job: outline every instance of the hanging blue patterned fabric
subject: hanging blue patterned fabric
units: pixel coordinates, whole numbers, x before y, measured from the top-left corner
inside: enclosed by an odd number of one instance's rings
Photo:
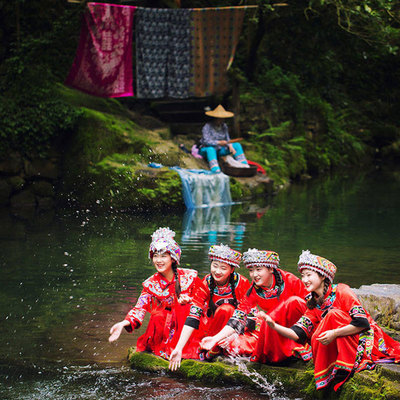
[[[165,97],[178,98],[187,98],[189,91],[191,56],[191,9],[166,9],[138,8],[136,16],[136,40],[137,98],[161,98]]]

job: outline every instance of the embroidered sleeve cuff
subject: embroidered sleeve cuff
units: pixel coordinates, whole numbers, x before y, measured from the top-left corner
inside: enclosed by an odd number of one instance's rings
[[[256,329],[256,321],[253,319],[248,318],[246,323],[246,327],[247,329],[252,331]]]
[[[200,321],[197,319],[189,316],[186,320],[185,325],[189,326],[195,329],[199,329],[199,327]]]
[[[141,324],[136,320],[128,318],[126,318],[124,319],[130,322],[130,325],[125,326],[125,330],[130,333],[135,329],[139,328]]]
[[[356,327],[361,327],[369,330],[370,326],[369,322],[367,318],[357,317],[353,318],[352,317],[352,321],[349,323],[352,325]]]
[[[296,333],[299,338],[297,341],[297,342],[301,344],[305,344],[307,340],[307,336],[303,329],[298,326],[294,325],[289,329],[291,329]]]
[[[244,327],[243,323],[235,319],[232,319],[232,318],[227,322],[227,326],[229,326],[235,330],[239,335],[244,333]]]

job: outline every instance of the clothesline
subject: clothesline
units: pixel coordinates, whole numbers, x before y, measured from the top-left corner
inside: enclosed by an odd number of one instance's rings
[[[214,10],[233,9],[231,8],[240,9],[245,9],[258,8],[258,5],[246,5],[244,6],[236,6],[216,7],[195,8],[176,8],[181,10],[184,9],[195,11],[200,11],[204,10],[205,11],[210,10]],[[78,4],[83,2],[86,0],[67,0],[68,3],[74,3]],[[124,0],[126,1],[121,1],[121,3],[127,3],[137,1],[135,0]],[[109,4],[114,6],[120,4],[106,3],[102,3],[105,4]],[[278,3],[275,5],[280,5],[284,3],[282,3]],[[140,8],[145,8],[143,7],[137,7]]]
[[[258,8],[253,5],[248,6],[186,9],[182,8],[176,9],[149,8],[106,3],[88,2],[86,8],[76,57],[65,84],[91,94],[103,97],[114,97],[133,96],[132,33],[135,32],[136,96],[140,98],[179,98],[200,97],[225,93],[229,86],[228,78],[226,73],[232,64],[246,10]]]

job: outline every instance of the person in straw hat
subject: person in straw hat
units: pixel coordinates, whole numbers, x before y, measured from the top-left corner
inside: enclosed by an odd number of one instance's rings
[[[212,121],[205,124],[202,129],[202,135],[200,153],[203,157],[207,159],[211,171],[217,173],[221,172],[218,162],[218,157],[232,154],[236,161],[247,166],[248,166],[247,160],[244,154],[242,147],[240,143],[230,143],[230,138],[227,125],[224,119],[233,117],[234,113],[225,110],[222,105],[218,105],[214,110],[206,111],[205,114],[210,117],[212,117]]]

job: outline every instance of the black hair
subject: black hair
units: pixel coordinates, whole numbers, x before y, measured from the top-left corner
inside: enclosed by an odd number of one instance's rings
[[[324,301],[325,296],[331,284],[331,283],[328,278],[325,277],[317,272],[319,276],[323,278],[324,280],[324,288],[322,296],[318,297],[315,291],[314,293],[314,290],[311,294],[311,298],[308,300],[306,304],[309,309],[313,309],[317,307],[317,305],[322,305]]]
[[[252,291],[255,286],[254,280],[251,285],[246,294],[247,298],[248,297],[250,296]]]
[[[231,288],[233,299],[234,302],[233,303],[234,308],[236,309],[238,305],[238,302],[236,297],[235,288],[235,276],[234,272],[232,272],[229,280]]]
[[[216,283],[212,275],[210,273],[210,288],[209,286],[210,291],[210,295],[209,306],[207,312],[207,316],[209,317],[213,316],[217,308],[216,304],[214,303],[213,298],[214,290],[216,286]]]
[[[178,299],[181,293],[181,289],[178,272],[177,269],[177,264],[175,260],[173,260],[172,263],[172,269],[174,273],[175,279],[175,292]]]
[[[273,269],[273,274],[275,278],[275,283],[278,287],[278,291],[277,293],[278,301],[280,296],[280,295],[282,291],[282,287],[283,281],[282,275],[278,269],[274,268]]]

